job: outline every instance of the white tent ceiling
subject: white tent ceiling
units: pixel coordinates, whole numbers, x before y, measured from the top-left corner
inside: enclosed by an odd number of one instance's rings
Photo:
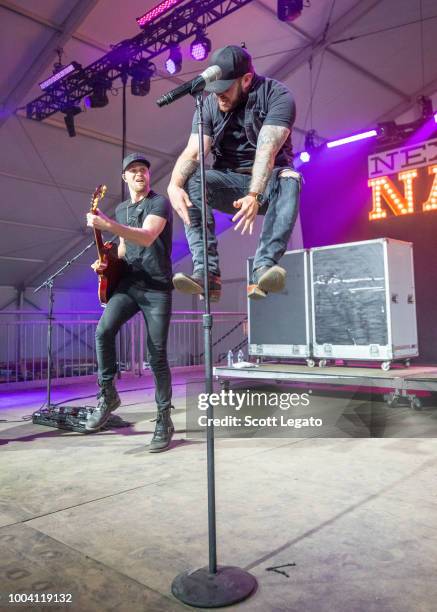
[[[77,61],[86,66],[110,50],[110,45],[139,33],[135,18],[159,2],[152,0],[75,0],[46,0],[31,4],[25,0],[0,0],[1,42],[0,99],[3,107],[0,116],[0,149],[1,207],[0,286],[33,287],[91,239],[84,222],[91,194],[98,183],[107,183],[108,191],[104,208],[111,212],[119,200],[122,121],[120,83],[106,108],[86,110],[75,118],[77,137],[68,138],[62,115],[58,114],[40,123],[26,119],[24,112],[12,112],[40,95],[39,82],[51,74],[57,47],[64,49],[63,63]],[[215,48],[244,41],[252,55],[258,72],[284,81],[295,95],[298,112],[294,140],[296,150],[302,149],[305,132],[314,127],[320,137],[330,139],[359,131],[382,120],[415,118],[417,114],[416,99],[419,94],[434,96],[437,90],[437,0],[312,0],[299,19],[288,25],[277,20],[275,0],[254,0],[249,4],[210,28],[208,34]],[[156,190],[165,192],[170,170],[188,136],[193,108],[192,100],[187,98],[160,110],[155,103],[158,96],[204,69],[205,64],[191,61],[184,52],[183,72],[176,78],[169,78],[164,71],[164,57],[157,57],[158,74],[147,97],[134,97],[127,93],[127,149],[144,151],[151,159],[153,183]],[[81,287],[88,267],[88,258],[65,274],[58,285],[68,288]],[[176,221],[175,242],[184,242],[182,225]]]

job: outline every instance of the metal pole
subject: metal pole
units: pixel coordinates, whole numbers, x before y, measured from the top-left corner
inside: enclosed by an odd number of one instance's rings
[[[215,482],[214,445],[213,406],[208,401],[207,418],[207,466],[208,512],[209,565],[193,571],[186,571],[180,574],[173,580],[172,591],[175,597],[187,604],[199,608],[219,608],[244,600],[254,592],[257,584],[256,580],[250,573],[235,566],[217,566],[216,534]],[[196,104],[198,124],[201,190],[204,280],[204,312],[203,319],[204,339],[205,387],[208,399],[213,390],[212,345],[212,328],[213,320],[210,310],[210,299],[208,277],[207,213],[205,167],[205,161],[203,135],[203,95],[199,92],[196,96]]]
[[[202,93],[196,95],[196,105],[198,121],[199,159],[201,160],[200,167],[202,226],[204,279],[204,313],[203,318],[204,340],[205,382],[205,389],[208,396],[213,392],[212,340],[212,330],[213,318],[210,312],[209,275],[207,232],[207,213],[206,190],[204,140],[203,97]],[[208,491],[209,561],[209,572],[214,575],[217,571],[216,530],[215,482],[214,438],[213,413],[213,406],[208,402],[207,414],[208,418],[207,435],[207,469]]]
[[[49,302],[48,321],[47,344],[47,396],[46,403],[48,409],[51,405],[51,380],[52,358],[52,333],[53,311],[54,298],[53,293],[53,280],[50,280],[47,285],[49,293]]]

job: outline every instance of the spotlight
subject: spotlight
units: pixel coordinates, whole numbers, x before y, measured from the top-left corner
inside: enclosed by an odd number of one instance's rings
[[[432,101],[429,97],[422,95],[417,99],[421,112],[422,119],[427,120],[433,116],[434,114],[433,109],[433,105]]]
[[[182,54],[179,45],[175,45],[170,48],[169,56],[166,61],[165,65],[167,72],[172,75],[176,74],[181,71],[182,65]]]
[[[85,103],[87,107],[94,108],[101,108],[106,106],[109,102],[107,92],[110,86],[110,82],[105,80],[94,83],[93,88],[93,92],[85,97]]]
[[[306,163],[310,161],[310,154],[306,151],[302,151],[299,156],[300,160],[304,163]]]
[[[203,32],[197,32],[195,39],[191,42],[190,49],[190,53],[192,58],[197,61],[202,61],[206,59],[208,55],[211,50],[211,42],[206,36]]]
[[[278,0],[277,5],[277,15],[279,20],[284,21],[292,21],[296,19],[301,15],[303,8],[303,0]]]
[[[398,127],[395,121],[386,121],[388,122],[377,123],[377,142],[393,142],[397,141],[400,135]]]
[[[75,116],[82,112],[81,108],[77,106],[70,106],[62,109],[62,111],[64,114],[64,120],[67,130],[69,137],[75,137],[76,135],[74,120]]]
[[[131,93],[135,96],[144,96],[148,94],[150,90],[151,78],[156,72],[156,68],[154,64],[144,59],[141,59],[130,68],[131,80]]]
[[[436,124],[437,122],[437,111],[434,115],[434,118]]]

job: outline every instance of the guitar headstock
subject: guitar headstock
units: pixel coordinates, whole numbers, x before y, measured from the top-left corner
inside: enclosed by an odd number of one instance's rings
[[[91,211],[93,214],[97,210],[99,201],[103,198],[107,190],[107,186],[102,184],[96,188],[96,189],[93,194],[91,201]]]

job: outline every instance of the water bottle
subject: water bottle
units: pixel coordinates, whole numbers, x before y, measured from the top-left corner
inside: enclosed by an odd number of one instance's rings
[[[227,354],[227,365],[228,367],[232,367],[233,365],[233,353],[231,349],[230,349]]]
[[[239,363],[244,361],[244,354],[242,350],[243,349],[240,349],[237,356],[237,360]]]

